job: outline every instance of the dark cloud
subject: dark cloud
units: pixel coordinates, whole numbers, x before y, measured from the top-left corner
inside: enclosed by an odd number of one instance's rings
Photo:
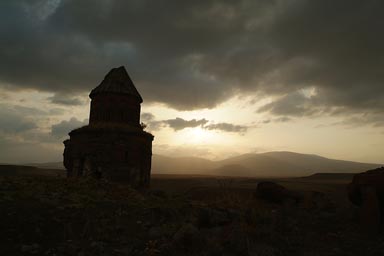
[[[274,101],[263,106],[258,109],[258,112],[269,112],[275,115],[284,116],[305,116],[312,115],[318,112],[316,105],[316,97],[308,97],[301,93],[297,92],[285,95]]]
[[[33,107],[3,103],[0,103],[0,120],[2,120],[0,127],[0,130],[11,132],[12,131],[16,132],[20,132],[32,129],[37,127],[37,125],[41,120],[50,116],[59,115],[63,114],[64,110],[60,108],[41,109]]]
[[[155,116],[151,113],[146,112],[141,114],[141,122],[145,124],[146,125],[146,129],[152,131],[156,131],[160,129],[161,127],[165,125],[163,121],[160,121],[156,120]]]
[[[207,123],[208,123],[208,120],[204,119],[197,120],[195,119],[189,120],[185,120],[181,118],[178,117],[174,119],[168,119],[161,122],[165,124],[176,131],[181,130],[186,128],[201,127]]]
[[[49,162],[62,161],[62,147],[52,147],[52,145],[46,145],[38,141],[33,142],[29,141],[22,141],[15,139],[7,138],[0,136],[0,163],[14,163],[21,164],[39,162]]]
[[[285,116],[280,116],[282,117],[278,117],[270,119],[262,120],[261,123],[264,124],[275,123],[279,123],[288,122],[292,120],[293,119]]]
[[[341,125],[353,128],[357,126],[367,125],[371,125],[375,127],[384,127],[384,115],[382,114],[373,113],[355,114],[351,113],[347,118],[342,119],[342,121],[336,122],[331,125]]]
[[[39,125],[42,120],[52,115],[59,115],[63,113],[63,110],[59,108],[53,108],[49,110],[44,110],[32,107],[28,107],[20,105],[16,105],[1,103],[0,106],[0,120],[2,120],[0,127],[0,132],[7,134],[19,134],[17,135],[29,134],[31,130],[35,130],[39,129]]]
[[[213,130],[218,130],[226,132],[244,133],[247,131],[248,127],[249,126],[237,125],[236,125],[228,123],[218,123],[216,124],[212,124],[206,125],[205,124],[204,129]]]
[[[52,125],[51,130],[51,134],[56,137],[58,138],[62,138],[68,135],[69,132],[74,129],[77,128],[81,127],[88,124],[88,120],[86,119],[82,121],[75,119],[77,118],[72,117],[71,119],[67,121],[65,120],[60,122],[60,123]]]
[[[78,97],[61,93],[57,93],[53,96],[48,98],[48,99],[51,103],[68,106],[73,106],[84,105],[86,101],[85,99],[81,99]],[[83,98],[85,98],[84,96]]]
[[[0,127],[0,132],[8,134],[13,134],[25,132],[33,129],[38,127],[34,121],[30,116],[30,114],[38,110],[31,108],[27,108],[19,106],[8,106],[4,104],[0,104],[0,120],[2,120]]]
[[[195,119],[187,120],[178,117],[174,119],[162,120],[155,120],[155,117],[149,113],[145,113],[145,118],[148,114],[149,118],[148,121],[148,129],[153,131],[158,130],[163,127],[169,127],[176,131],[188,128],[200,127],[204,129],[211,130],[217,130],[227,132],[244,133],[248,130],[249,126],[230,124],[232,123],[215,123],[205,119],[206,118],[200,119]]]
[[[141,120],[144,122],[149,122],[155,120],[155,116],[151,113],[147,112],[145,112],[141,114]]]
[[[161,129],[163,127],[168,126],[162,121],[152,120],[154,121],[144,122],[145,125],[147,125],[146,129],[150,131],[157,131]]]
[[[102,1],[80,0],[49,0],[21,1],[3,0],[0,5],[2,39],[0,43],[0,82],[23,88],[35,88],[52,92],[80,92],[86,94],[98,84],[109,69],[115,66],[125,65],[146,101],[165,103],[172,107],[183,110],[212,107],[236,94],[262,94],[275,96],[278,101],[262,109],[275,114],[296,116],[313,115],[313,111],[330,111],[336,108],[360,112],[381,112],[384,107],[384,60],[383,56],[384,42],[382,11],[384,7],[384,2],[378,0],[304,1],[261,0],[187,1],[166,0],[132,1],[116,0]],[[316,102],[299,97],[298,90],[311,87],[317,88]],[[299,103],[293,103],[295,96]]]

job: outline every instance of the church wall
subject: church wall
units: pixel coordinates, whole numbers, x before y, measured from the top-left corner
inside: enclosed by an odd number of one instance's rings
[[[87,171],[84,171],[85,167],[83,162],[88,161],[94,166],[97,166],[101,175],[111,180],[122,181],[126,181],[134,186],[145,187],[149,185],[149,180],[151,165],[151,158],[152,154],[151,150],[153,137],[145,132],[128,134],[130,133],[102,132],[87,132],[89,133],[72,134],[70,141],[66,141],[66,150],[64,153],[64,161],[69,163],[66,167],[69,171],[69,176],[85,176]]]
[[[140,114],[141,108],[138,99],[128,95],[109,94],[107,95],[95,95],[91,103],[90,120],[90,124],[101,123],[99,122],[118,123],[122,123],[129,124],[137,126],[140,122]]]

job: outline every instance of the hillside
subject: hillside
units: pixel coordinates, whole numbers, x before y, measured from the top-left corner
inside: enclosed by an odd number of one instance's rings
[[[197,174],[227,176],[260,177],[296,177],[312,175],[316,173],[351,173],[360,172],[379,167],[380,164],[361,163],[357,162],[331,159],[315,155],[281,151],[271,152],[255,154],[245,154],[219,161],[212,161],[207,159],[196,157],[170,157],[154,154],[152,158],[152,173],[157,174]],[[40,164],[27,164],[41,168],[58,169],[63,169],[62,163],[44,163]]]
[[[190,174],[204,174],[207,170],[219,167],[219,165],[215,162],[207,159],[195,157],[181,157],[175,158],[154,154],[152,157],[152,169],[154,173],[163,174],[187,173]]]
[[[349,161],[337,160],[327,158],[316,155],[280,151],[278,152],[271,152],[256,154],[246,154],[224,160],[219,162],[220,165],[234,165],[232,164],[240,165],[246,168],[251,169],[254,176],[284,176],[288,177],[295,176],[306,176],[321,172],[322,173],[342,173],[359,172],[378,167],[380,164],[361,163]]]
[[[153,173],[186,174],[202,174],[211,175],[234,176],[263,177],[269,176],[276,177],[295,177],[311,175],[317,173],[347,173],[360,172],[380,166],[380,164],[363,163],[331,159],[315,155],[280,151],[282,152],[271,152],[256,154],[245,154],[219,161],[211,161],[203,158],[191,157],[176,158],[154,155],[153,160]]]

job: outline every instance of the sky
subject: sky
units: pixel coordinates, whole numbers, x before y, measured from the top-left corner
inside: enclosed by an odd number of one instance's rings
[[[0,0],[0,163],[54,162],[62,160],[63,143],[69,131],[88,124],[90,99],[89,92],[99,84],[110,69],[124,65],[143,99],[141,120],[147,124],[147,130],[154,134],[153,153],[171,156],[196,156],[216,160],[240,154],[273,151],[290,151],[320,155],[332,158],[366,162],[384,163],[384,22],[382,16],[384,2],[379,0],[311,0],[202,0],[190,1],[168,0]]]

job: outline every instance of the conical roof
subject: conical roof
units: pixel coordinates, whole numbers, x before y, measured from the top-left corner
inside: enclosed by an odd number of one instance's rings
[[[89,96],[91,98],[97,94],[106,93],[110,93],[127,94],[135,97],[139,99],[140,103],[143,102],[141,95],[140,95],[129,76],[124,66],[117,68],[113,68],[105,77],[101,83],[95,88],[91,92]]]

